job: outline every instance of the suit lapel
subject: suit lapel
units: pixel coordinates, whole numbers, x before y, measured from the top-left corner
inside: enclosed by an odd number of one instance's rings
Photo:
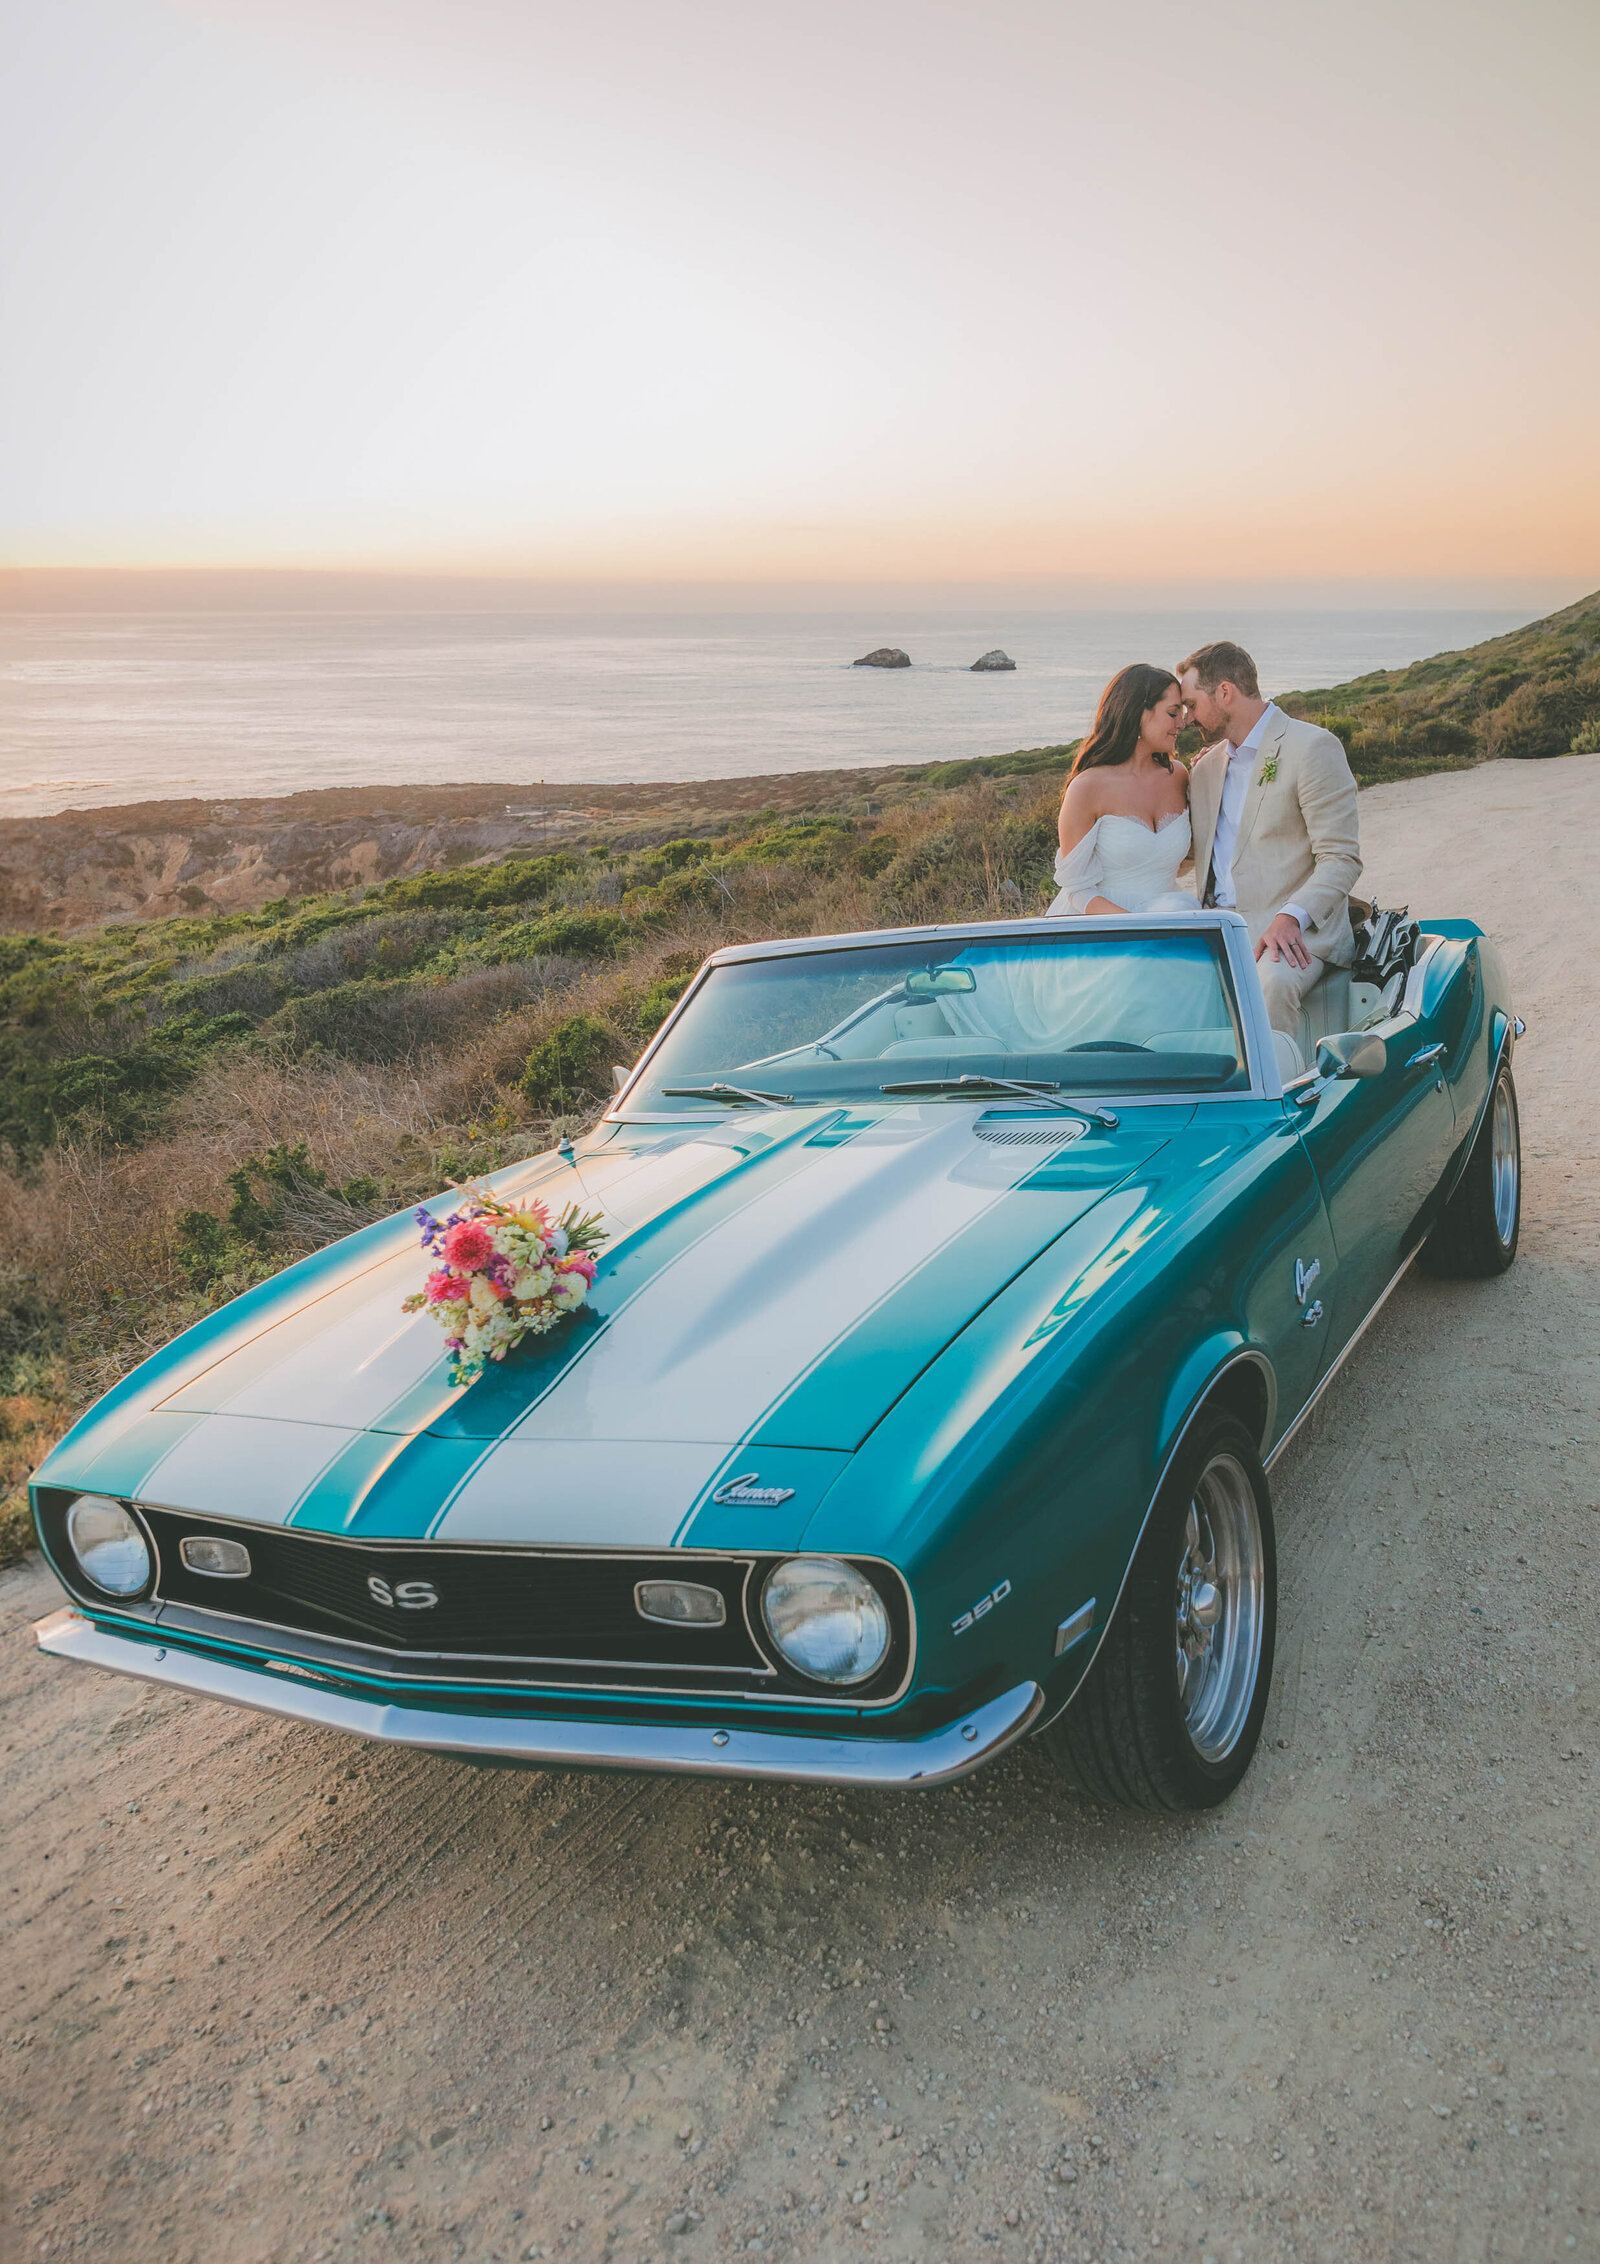
[[[1242,810],[1238,832],[1234,847],[1234,871],[1236,876],[1239,856],[1249,839],[1257,819],[1265,789],[1263,775],[1268,759],[1278,752],[1287,721],[1280,713],[1263,733],[1258,745],[1250,783]]]
[[[1191,774],[1191,815],[1196,893],[1203,897],[1209,873],[1215,833],[1227,771],[1227,745],[1223,741],[1220,746],[1203,750]]]

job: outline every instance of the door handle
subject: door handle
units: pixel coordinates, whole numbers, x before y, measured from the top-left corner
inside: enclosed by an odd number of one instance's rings
[[[1448,1051],[1446,1042],[1437,1042],[1415,1052],[1408,1060],[1406,1064],[1407,1069],[1432,1066],[1441,1062]]]
[[[1324,1308],[1321,1300],[1316,1300],[1302,1314],[1301,1325],[1306,1328],[1315,1328],[1324,1316]]]

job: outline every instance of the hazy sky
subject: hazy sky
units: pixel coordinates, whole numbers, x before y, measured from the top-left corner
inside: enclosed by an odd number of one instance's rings
[[[0,555],[12,563],[342,563],[562,575],[821,578],[1541,577],[1600,583],[1599,6],[1577,0],[647,0],[8,0],[0,141]]]

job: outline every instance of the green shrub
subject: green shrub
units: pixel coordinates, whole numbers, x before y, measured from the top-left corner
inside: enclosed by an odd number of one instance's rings
[[[355,1229],[382,1211],[382,1188],[377,1178],[361,1174],[339,1187],[312,1163],[306,1141],[273,1144],[263,1155],[249,1157],[226,1177],[233,1196],[225,1219],[201,1208],[184,1211],[176,1223],[177,1262],[198,1289],[209,1289],[230,1275],[252,1278],[263,1270],[262,1262],[283,1233],[312,1227],[321,1241]]]
[[[1486,737],[1489,754],[1500,759],[1541,759],[1567,753],[1576,731],[1600,712],[1600,671],[1590,669],[1580,675],[1562,671],[1542,681],[1531,680],[1518,687],[1487,719]]]
[[[390,908],[430,908],[483,909],[535,902],[547,897],[559,880],[582,871],[580,860],[566,851],[535,857],[511,857],[493,865],[449,872],[432,871],[396,878],[377,892],[376,901]]]
[[[531,1111],[540,1116],[564,1114],[605,1093],[610,1086],[610,1067],[619,1049],[608,1027],[592,1016],[578,1013],[565,1019],[529,1055],[522,1080],[522,1091]]]

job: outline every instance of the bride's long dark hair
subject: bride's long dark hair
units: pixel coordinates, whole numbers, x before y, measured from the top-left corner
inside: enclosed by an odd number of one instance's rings
[[[1116,767],[1131,759],[1138,743],[1142,717],[1179,681],[1170,670],[1138,662],[1123,668],[1110,680],[1101,697],[1091,729],[1081,743],[1070,774],[1071,778],[1091,767]],[[1152,749],[1153,757],[1164,769],[1171,769],[1170,757]]]

